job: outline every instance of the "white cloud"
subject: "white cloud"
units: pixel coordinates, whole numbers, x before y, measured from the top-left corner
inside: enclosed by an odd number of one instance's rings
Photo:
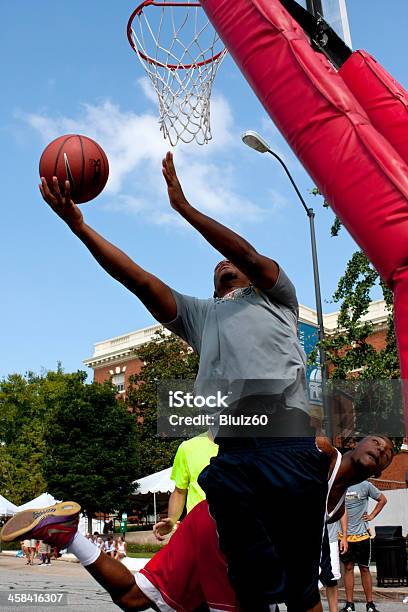
[[[137,85],[141,88],[143,93],[148,100],[156,105],[158,102],[158,97],[156,93],[152,83],[149,78],[147,76],[137,79]]]
[[[169,208],[165,184],[161,174],[161,160],[169,146],[160,133],[156,109],[138,114],[130,111],[123,111],[118,105],[107,100],[99,104],[84,104],[76,117],[60,116],[51,117],[47,114],[29,114],[23,116],[23,120],[39,133],[45,143],[65,133],[81,133],[95,139],[106,150],[110,165],[110,178],[103,194],[105,209],[118,210],[132,214],[139,214],[143,210],[143,218],[151,223],[185,227],[186,223]],[[209,145],[200,147],[195,144],[178,146],[175,159],[178,172],[188,199],[201,210],[233,225],[261,221],[271,210],[268,205],[264,209],[240,195],[239,166],[239,153],[241,146],[235,135],[236,129],[232,112],[227,100],[222,95],[214,95],[212,101],[212,112],[211,116],[214,139]],[[141,78],[138,83],[148,99],[153,102],[149,82]]]

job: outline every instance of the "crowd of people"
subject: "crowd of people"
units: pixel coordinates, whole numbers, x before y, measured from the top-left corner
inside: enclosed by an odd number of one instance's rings
[[[88,532],[85,537],[95,545],[102,552],[106,553],[111,557],[117,560],[122,561],[127,555],[127,547],[126,542],[123,537],[119,536],[116,540],[112,535],[105,535],[102,537],[99,532],[95,531],[94,534]]]
[[[60,554],[57,547],[52,547],[42,540],[30,539],[25,539],[20,542],[21,548],[20,556],[26,559],[26,564],[33,566],[35,558],[39,560],[38,566],[51,566],[51,558],[57,559]]]
[[[20,541],[21,549],[19,556],[26,558],[26,564],[31,566],[35,565],[34,560],[38,560],[37,566],[50,566],[52,557],[56,561],[63,551],[59,551],[57,547],[52,547],[42,540],[32,539],[26,539]],[[120,535],[116,540],[111,534],[102,536],[96,530],[93,534],[89,533],[86,534],[86,539],[93,543],[100,551],[105,553],[117,560],[122,561],[127,555],[127,548],[125,540]]]

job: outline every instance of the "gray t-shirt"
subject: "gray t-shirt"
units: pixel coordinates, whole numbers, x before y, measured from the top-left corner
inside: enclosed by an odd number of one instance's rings
[[[241,397],[252,395],[284,394],[286,406],[309,412],[306,384],[306,357],[297,337],[298,303],[294,286],[281,268],[279,276],[273,288],[268,290],[261,290],[252,286],[244,289],[235,290],[231,298],[200,299],[173,292],[177,305],[177,318],[164,326],[185,340],[201,356],[195,388],[196,394],[206,395],[224,380],[230,390],[229,405]]]
[[[364,535],[368,533],[368,523],[362,520],[363,513],[367,512],[369,497],[377,502],[381,495],[381,491],[368,481],[364,481],[352,486],[347,489],[346,498],[345,502],[346,506],[348,521],[348,528],[347,526],[348,535]]]

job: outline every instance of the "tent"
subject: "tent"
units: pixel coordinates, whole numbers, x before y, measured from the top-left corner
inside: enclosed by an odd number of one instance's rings
[[[43,493],[34,499],[22,505],[18,506],[17,510],[20,511],[30,509],[35,509],[55,504],[59,500],[57,500],[51,495],[47,493]]]
[[[171,467],[135,481],[133,484],[138,485],[138,487],[135,492],[135,495],[140,495],[153,494],[154,510],[154,516],[156,521],[156,493],[170,493],[174,491],[175,483],[170,478],[172,467]]]
[[[0,496],[0,515],[9,516],[10,516],[14,515],[17,511],[17,506],[11,502],[1,495]]]

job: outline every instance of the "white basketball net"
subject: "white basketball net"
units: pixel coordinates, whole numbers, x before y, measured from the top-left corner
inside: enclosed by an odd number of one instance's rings
[[[210,101],[212,86],[218,68],[227,52],[199,4],[192,1],[176,5],[168,0],[153,2],[136,10],[128,23],[128,34],[129,42],[136,52],[158,95],[160,115],[159,124],[164,136],[174,147],[180,140],[188,144],[194,140],[199,144],[205,144],[212,138],[210,122]]]

